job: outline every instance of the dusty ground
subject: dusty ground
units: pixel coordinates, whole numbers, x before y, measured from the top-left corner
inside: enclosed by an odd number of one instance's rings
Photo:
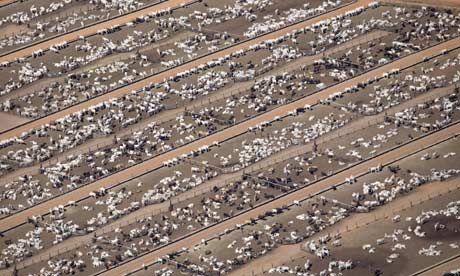
[[[30,121],[29,119],[1,112],[0,113],[0,132],[5,131],[19,125]]]

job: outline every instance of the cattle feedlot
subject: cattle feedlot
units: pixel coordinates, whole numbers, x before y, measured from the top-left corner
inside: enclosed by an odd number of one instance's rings
[[[0,0],[0,276],[102,276],[188,276],[285,276],[460,276],[460,0],[23,0]]]

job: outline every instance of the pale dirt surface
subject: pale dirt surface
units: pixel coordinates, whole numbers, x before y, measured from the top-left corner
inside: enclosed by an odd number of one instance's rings
[[[35,91],[38,91],[47,87],[54,82],[61,81],[66,77],[62,76],[63,77],[56,77],[39,80],[31,84],[25,86],[11,93],[0,96],[0,101],[4,101],[10,99],[15,99],[19,97],[27,95]],[[79,68],[71,72],[76,74],[86,72],[95,69],[99,67],[105,66],[118,61],[124,61],[129,60],[130,56],[134,55],[134,52],[127,52],[125,53],[116,53],[99,59],[95,62]],[[193,33],[185,31],[164,40],[157,44],[158,43],[153,44],[143,47],[138,50],[141,54],[149,50],[155,49],[159,47],[163,44],[167,44],[177,42],[185,39]]]
[[[0,112],[0,132],[11,128],[18,125],[31,121],[29,119],[2,112]]]
[[[314,239],[329,233],[331,236],[338,232],[348,236],[352,239],[356,236],[362,238],[362,234],[354,235],[355,231],[366,231],[369,223],[371,228],[374,222],[379,223],[382,221],[386,225],[393,226],[391,219],[395,213],[405,210],[412,206],[417,206],[417,208],[413,208],[417,213],[421,210],[420,206],[425,206],[431,202],[431,206],[437,207],[441,206],[445,206],[446,200],[439,204],[436,204],[440,194],[444,195],[449,194],[447,202],[460,194],[460,178],[452,178],[451,180],[440,182],[435,182],[418,187],[416,191],[410,193],[374,210],[370,213],[354,214],[342,221],[320,232],[309,239]],[[262,273],[262,270],[268,270],[270,267],[278,265],[288,265],[292,268],[294,265],[291,260],[302,266],[306,259],[305,255],[306,253],[300,250],[300,243],[292,245],[283,245],[273,250],[265,256],[259,257],[243,267],[230,273],[233,275],[252,275],[256,273]],[[405,158],[396,163],[405,168],[417,162],[425,152],[431,153],[435,151],[444,154],[458,147],[459,139],[453,138],[431,147],[427,150]],[[330,198],[337,199],[338,196],[348,192],[349,196],[351,192],[347,191],[348,187],[356,187],[361,185],[356,183],[350,186],[345,185],[338,188],[337,191],[330,190],[320,195]],[[350,254],[346,253],[339,255],[332,250],[332,258],[347,259],[350,257],[362,257],[361,249],[353,249]],[[435,168],[451,168],[454,161],[447,161],[444,159],[432,159],[425,163],[437,164]],[[269,224],[274,221],[285,224],[288,215],[291,219],[293,214],[279,215],[280,219],[272,218],[265,222]],[[383,177],[379,174],[368,174],[359,178],[358,183],[364,178],[374,180],[381,180]],[[155,265],[147,270],[136,273],[135,276],[148,275],[152,271],[161,268],[161,265]],[[236,237],[234,235],[223,241],[215,242],[213,246],[209,245],[206,248],[217,250],[214,245],[218,246],[230,241]],[[395,275],[398,270],[398,265],[384,269],[385,275]],[[372,260],[380,262],[380,258],[385,256],[380,253],[373,255]],[[411,268],[408,273],[415,271],[420,268],[420,262],[419,265]],[[353,269],[347,275],[359,275],[354,273],[358,269]],[[313,261],[318,260],[318,257],[308,256]],[[353,245],[362,244],[356,241],[350,243]],[[431,170],[424,168],[422,173]],[[364,268],[360,262],[359,269]],[[258,230],[257,225],[253,230]],[[401,275],[407,275],[406,272]],[[403,256],[400,260],[404,260]],[[422,203],[426,205],[419,205]]]
[[[386,213],[386,218],[373,223],[371,219],[357,221],[362,226],[356,231],[351,231],[342,235],[343,243],[349,246],[344,248],[345,251],[350,246],[355,246],[360,249],[359,260],[366,263],[369,255],[363,252],[361,248],[363,244],[370,243],[375,244],[375,240],[384,236],[384,233],[390,233],[395,229],[407,229],[407,225],[415,223],[408,223],[404,221],[406,217],[410,217],[414,218],[423,211],[446,208],[447,203],[458,200],[460,193],[460,179],[456,178],[449,181],[443,182],[435,182],[422,186],[413,193],[396,201],[396,204],[390,205],[380,213]],[[374,268],[377,266],[382,269],[384,273],[388,269],[396,270],[393,275],[409,275],[428,265],[436,263],[450,257],[458,252],[458,249],[452,249],[447,245],[452,242],[458,242],[458,233],[450,233],[443,237],[442,234],[436,233],[432,227],[433,222],[431,222],[430,227],[424,226],[423,231],[427,231],[427,237],[422,239],[413,237],[411,240],[403,242],[407,246],[407,250],[399,252],[402,256],[390,265],[383,264],[385,257],[377,259],[372,265]],[[418,252],[422,247],[427,248],[438,241],[442,241],[443,245],[439,247],[442,251],[441,255],[429,257],[419,255]],[[397,223],[391,222],[395,213],[401,215],[401,222]],[[355,273],[366,272],[365,267],[361,267]],[[346,258],[346,253],[336,257]],[[453,224],[447,224],[448,227],[457,227]],[[377,218],[382,217],[379,213],[376,213]],[[382,250],[378,246],[376,253]],[[441,274],[431,273],[430,275],[443,275]],[[410,260],[405,263],[404,259]],[[348,274],[353,273],[353,269]],[[365,225],[366,221],[370,224]]]
[[[112,143],[115,135],[120,138],[124,137],[131,134],[131,128],[127,128],[116,132],[112,135],[105,137],[100,137],[92,139],[72,149],[59,154],[43,163],[43,166],[49,166],[55,164],[60,160],[62,160],[67,156],[82,152],[86,152],[91,148],[103,147]],[[198,103],[191,103],[187,105],[187,109],[193,109],[203,105],[212,98],[213,102],[226,98],[238,91],[248,90],[254,81],[252,80],[245,82],[238,82],[228,88],[218,90],[217,92],[206,96]],[[134,129],[141,129],[153,122],[161,122],[174,119],[178,113],[186,111],[184,106],[176,109],[167,110],[148,118],[146,118],[134,126]],[[352,47],[359,41],[360,43],[369,41],[384,36],[387,32],[380,31],[376,31],[357,38],[325,51],[326,55]],[[306,57],[290,63],[277,67],[268,74],[272,75],[283,72],[289,72],[303,64],[312,64],[314,60],[324,56],[322,54]],[[37,171],[41,166],[37,165],[36,166],[16,169],[12,172],[0,178],[0,185],[9,181],[13,178],[29,173]],[[24,122],[18,120],[18,124],[10,125],[8,129]],[[23,91],[18,91],[22,94]],[[0,102],[2,98],[0,95]],[[4,97],[8,97],[6,94]],[[82,71],[83,69],[78,69]],[[265,75],[260,76],[264,77]]]
[[[281,160],[290,158],[299,154],[299,152],[307,152],[312,150],[312,143],[305,145],[293,146],[258,162],[248,167],[244,170],[241,170],[234,173],[228,173],[220,175],[213,179],[202,184],[198,187],[180,194],[174,197],[174,201],[182,201],[200,193],[200,191],[206,191],[215,186],[221,187],[229,184],[227,182],[242,176],[244,171],[247,172],[270,166],[275,161],[279,163]],[[359,119],[348,124],[346,128],[341,129],[340,134],[343,140],[337,139],[329,142],[328,138],[337,136],[336,132],[327,133],[317,139],[317,143],[322,147],[322,140],[326,141],[328,147],[352,138],[344,137],[368,126],[371,122],[373,125],[376,121],[383,120],[384,112],[374,116],[367,116]],[[107,232],[119,225],[123,225],[135,218],[143,217],[157,211],[167,209],[169,202],[156,204],[142,208],[130,214],[103,227],[96,231],[97,234]],[[58,250],[66,251],[70,248],[76,247],[85,242],[89,242],[93,236],[93,234],[82,236],[74,237],[39,253],[24,262],[28,263],[32,260],[39,260],[47,257]],[[450,93],[451,89],[447,87],[434,90],[430,93],[423,94],[388,110],[389,113],[394,113],[403,110],[408,107],[415,106],[419,103],[423,103],[432,98],[444,96]],[[149,183],[156,173],[154,172],[142,177],[134,179],[129,182],[136,183],[138,182]],[[224,148],[227,144],[231,147],[234,142],[230,141],[223,144]],[[21,267],[21,262],[17,264]]]
[[[398,198],[391,202],[377,208],[368,213],[355,213],[343,220],[312,236],[308,240],[314,239],[329,233],[331,236],[337,233],[343,233],[342,236],[351,239],[355,236],[363,237],[361,235],[355,235],[353,231],[360,231],[362,227],[367,227],[376,221],[384,220],[393,225],[391,221],[394,214],[414,206],[414,208],[420,208],[419,204],[428,200],[428,198],[436,198],[439,194],[444,195],[452,191],[460,195],[460,178],[456,177],[443,182],[432,182],[418,187],[415,191]],[[273,266],[277,266],[287,264],[293,259],[303,259],[306,261],[305,253],[301,248],[302,243],[290,245],[282,245],[266,255],[251,261],[249,264],[235,270],[229,275],[249,275],[253,273],[260,274]],[[431,147],[427,150],[408,157],[395,163],[399,165],[404,169],[410,168],[421,174],[429,173],[431,167],[439,168],[449,168],[456,167],[447,159],[434,159],[424,162],[426,165],[417,162],[423,154],[436,152],[444,154],[458,147],[459,143],[459,138],[453,138]],[[321,194],[326,197],[335,199],[346,204],[349,199],[352,192],[357,191],[361,189],[361,182],[369,183],[375,181],[381,180],[388,175],[385,170],[377,174],[368,174],[359,178],[357,183],[340,187],[337,191],[331,190]],[[406,272],[411,273],[423,267],[419,265]],[[359,246],[364,242],[356,241],[350,243]],[[332,250],[332,257],[337,257]],[[345,255],[342,259],[349,259]],[[315,256],[312,261],[318,260]],[[349,272],[353,273],[354,269]]]
[[[235,126],[229,128],[177,149],[132,167],[128,170],[122,171],[99,181],[93,183],[75,191],[67,194],[61,198],[43,203],[43,208],[41,204],[16,215],[14,215],[6,219],[3,224],[5,228],[9,225],[16,225],[26,217],[43,213],[53,206],[66,203],[70,200],[76,200],[87,194],[91,191],[98,189],[100,187],[108,187],[113,184],[131,178],[132,176],[140,174],[148,170],[162,165],[163,162],[181,154],[190,152],[191,150],[203,145],[208,145],[215,141],[221,141],[236,134],[241,133],[246,131],[248,127],[255,125],[259,122],[268,121],[275,117],[284,115],[289,111],[307,104],[313,104],[333,93],[339,91],[375,76],[379,76],[392,68],[399,68],[416,63],[425,57],[437,53],[445,48],[450,49],[458,45],[460,39],[456,39],[440,44],[428,50],[422,51],[406,57],[344,82],[303,99],[278,108]],[[15,221],[17,223],[9,223]]]
[[[87,195],[89,191],[93,191],[101,187],[106,187],[160,165],[164,161],[205,144],[209,144],[214,141],[219,141],[231,136],[236,133],[244,132],[249,126],[265,120],[270,119],[279,114],[284,114],[288,111],[308,103],[314,103],[330,94],[343,89],[372,76],[379,76],[382,72],[386,71],[390,68],[396,68],[419,61],[424,57],[429,55],[438,53],[441,49],[454,47],[459,45],[460,40],[456,39],[437,46],[432,49],[423,51],[419,53],[403,58],[403,61],[398,61],[391,63],[383,70],[380,68],[357,78],[345,82],[295,103],[281,107],[246,122],[210,136],[188,145],[142,163],[131,168],[96,182],[92,184],[51,201],[38,205],[33,208],[6,219],[2,220],[0,228],[4,229],[9,225],[23,221],[26,217],[48,211],[49,208],[58,204],[64,204],[68,201],[77,199]],[[261,213],[265,210],[269,210],[275,206],[279,206],[285,203],[290,203],[294,199],[308,194],[307,190],[311,192],[318,190],[322,187],[328,187],[334,180],[325,179],[313,187],[300,191],[293,196],[289,196],[270,204],[271,207],[251,210],[248,214],[241,217],[237,217],[184,240],[177,244],[173,244],[146,256],[137,259],[127,264],[109,271],[105,274],[118,275],[140,267],[144,263],[148,263],[156,259],[157,257],[178,249],[184,246],[192,245],[199,242],[203,237],[207,237],[223,230],[240,221],[256,216],[256,213]],[[425,145],[432,143],[449,135],[454,132],[458,133],[460,130],[459,126],[455,126],[417,141],[404,147],[399,151],[386,154],[384,159],[379,159],[381,163],[384,160],[390,160]],[[280,260],[280,256],[287,257],[296,256],[296,251],[293,246],[284,246],[275,250],[276,254],[267,255]],[[360,173],[353,168],[348,170],[336,177],[330,177],[337,180],[343,180],[347,175]],[[111,94],[109,98],[126,93],[134,89],[130,86],[114,91],[118,94]],[[27,125],[24,129],[28,129],[34,125],[38,126],[42,124],[56,118],[51,116],[45,117],[43,122],[35,124],[35,122]],[[75,111],[104,100],[102,97],[97,97],[93,103],[86,105],[86,103],[77,105]],[[13,121],[11,117],[4,121],[3,114],[0,118],[0,130],[1,132],[5,122]],[[359,167],[366,170],[370,166],[377,163],[372,160]],[[182,69],[174,69],[164,73],[170,75],[174,72],[180,72],[190,67],[180,68]],[[261,265],[256,265],[259,260],[255,260],[249,267],[261,267],[264,262],[258,263]],[[351,223],[356,220],[360,222],[366,220],[361,217],[357,218],[350,218]],[[251,275],[237,270],[234,275]],[[205,63],[208,59],[198,59],[195,63]],[[394,202],[395,204],[400,201],[408,203],[406,197]],[[60,117],[70,112],[69,110],[65,110],[61,115],[55,115]],[[15,131],[4,133],[11,135]],[[219,56],[227,54],[219,52]],[[333,16],[330,12],[326,17]],[[359,5],[364,5],[362,0]],[[387,208],[381,208],[382,212]],[[233,51],[240,49],[236,47]],[[375,213],[372,211],[372,218]],[[158,77],[159,81],[163,77]],[[305,25],[313,24],[311,22]],[[296,26],[297,29],[302,26]],[[150,78],[148,82],[153,81]],[[256,42],[250,41],[251,44]],[[419,188],[421,189],[429,185]]]
[[[13,2],[16,0],[0,0],[0,6],[2,6]]]
[[[410,275],[413,276],[419,275],[422,276],[427,276],[442,275],[449,272],[460,269],[460,257],[459,257],[440,265],[433,268],[427,271],[421,273],[417,273]]]
[[[299,154],[299,152],[307,152],[312,150],[312,144],[311,144],[289,147],[289,148],[262,160],[242,170],[232,173],[228,173],[220,175],[213,179],[202,184],[196,189],[189,190],[174,197],[174,201],[182,201],[200,193],[203,190],[208,190],[215,186],[220,187],[228,185],[228,182],[242,176],[243,172],[247,172],[270,166],[274,161],[279,162],[281,160],[290,158]],[[167,208],[169,203],[164,201],[164,203],[156,204],[142,208],[97,230],[96,233],[105,233],[118,225],[122,225],[137,217],[142,217],[159,210],[163,210]],[[59,249],[63,250],[77,246],[83,242],[89,242],[94,234],[76,237],[68,239],[61,243],[32,257],[35,261],[46,257],[51,253],[55,252]],[[340,135],[343,137],[367,126],[377,120],[383,119],[384,113],[374,116],[370,116],[361,118],[348,124],[346,128],[340,130]],[[394,113],[410,106],[414,106],[427,100],[428,93],[422,95],[389,110],[390,113]],[[155,172],[135,179],[129,182],[135,183],[139,182],[148,183],[150,178],[154,177]],[[448,93],[449,89],[436,89],[429,94],[430,98],[436,96],[442,96]],[[329,137],[333,137],[338,134],[333,132],[323,135],[317,139],[317,143],[321,144],[323,140],[329,144]],[[230,141],[223,144],[224,148],[228,144],[234,144]],[[30,259],[27,259],[28,264]]]

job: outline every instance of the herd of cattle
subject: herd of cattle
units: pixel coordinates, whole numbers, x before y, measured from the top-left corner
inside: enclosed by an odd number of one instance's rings
[[[15,275],[90,275],[114,269],[196,233],[246,214],[296,191],[310,188],[332,176],[458,124],[460,119],[459,87],[460,75],[460,47],[450,47],[356,83],[356,78],[455,39],[460,35],[460,9],[363,1],[199,0],[149,13],[127,22],[99,29],[96,33],[33,51],[30,55],[2,62],[0,66],[0,118],[18,118],[30,124],[56,114],[63,115],[16,135],[7,135],[12,129],[3,131],[0,143],[0,220],[6,220],[92,185],[107,178],[230,130],[229,137],[195,147],[166,161],[142,175],[81,195],[79,199],[57,204],[43,212],[22,218],[24,223],[5,226],[0,234],[0,268]],[[432,243],[447,231],[457,233],[460,203],[452,200],[426,211],[414,208],[415,220],[394,215],[389,226],[406,223],[390,235],[372,231],[376,244],[349,244],[363,248],[348,256],[342,249],[342,237],[329,231],[355,217],[368,215],[424,191],[420,187],[454,182],[460,172],[457,133],[447,140],[386,164],[373,164],[360,175],[351,175],[322,192],[280,206],[227,229],[193,246],[176,251],[133,269],[136,275],[197,275],[246,274],[253,261],[272,260],[285,245],[299,245],[298,260],[280,259],[261,270],[263,274],[342,275],[365,268],[360,262],[376,252],[383,252],[371,262],[376,276],[398,263],[407,245],[425,257],[447,258],[459,246],[454,233],[441,239],[450,245],[441,251],[442,242]],[[149,0],[65,0],[58,2],[40,0],[15,2],[0,7],[0,26],[5,27],[4,38],[0,37],[0,55],[9,56],[17,48],[38,45],[49,39],[159,4]],[[272,33],[277,35],[203,63],[207,56]],[[358,6],[336,15],[284,33],[285,29],[351,5]],[[111,94],[118,95],[70,113],[65,110]],[[160,73],[170,75],[133,90],[130,85],[155,77]],[[411,269],[427,266],[418,259]],[[409,162],[415,158],[425,164],[417,166]],[[427,230],[427,223],[432,223],[435,231]],[[390,245],[391,253],[379,248]],[[428,244],[421,244],[427,236],[431,237]],[[308,103],[311,96],[321,98]]]

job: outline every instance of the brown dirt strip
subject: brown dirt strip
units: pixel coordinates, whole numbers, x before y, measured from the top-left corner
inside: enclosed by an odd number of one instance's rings
[[[72,113],[88,108],[101,102],[127,94],[134,90],[138,90],[151,83],[161,82],[165,79],[176,74],[193,68],[199,65],[226,55],[229,55],[239,50],[249,48],[249,46],[271,39],[279,37],[294,30],[308,26],[325,19],[345,13],[345,12],[361,6],[366,6],[372,0],[358,0],[357,2],[335,10],[326,13],[313,18],[268,34],[260,36],[256,38],[228,48],[218,51],[171,69],[165,71],[118,89],[65,109],[33,121],[27,124],[19,126],[9,131],[0,134],[0,140],[11,138],[17,136],[26,131],[32,128],[36,128],[56,120]],[[181,1],[175,0],[171,0],[165,3],[173,2],[177,3]],[[159,10],[164,3],[154,7]],[[110,26],[117,23],[109,24]],[[100,25],[97,29],[101,29]]]
[[[0,0],[0,8],[11,4],[19,0]]]
[[[216,133],[148,160],[116,173],[53,199],[34,206],[23,211],[5,218],[1,220],[0,231],[4,231],[22,223],[29,217],[46,213],[52,208],[60,204],[65,205],[70,201],[77,201],[86,196],[91,192],[103,187],[107,188],[117,183],[124,181],[158,167],[162,166],[163,162],[167,161],[173,158],[190,152],[204,145],[210,145],[215,141],[221,142],[240,134],[246,132],[249,127],[256,125],[263,121],[270,121],[276,116],[281,116],[285,115],[290,111],[308,104],[312,105],[338,91],[342,91],[346,88],[375,77],[380,77],[383,73],[395,68],[403,68],[418,63],[425,57],[430,55],[437,54],[443,49],[451,49],[460,45],[460,38],[456,38],[423,51],[416,53],[363,74],[334,86],[325,89],[302,99],[280,107],[234,126],[228,128]]]

